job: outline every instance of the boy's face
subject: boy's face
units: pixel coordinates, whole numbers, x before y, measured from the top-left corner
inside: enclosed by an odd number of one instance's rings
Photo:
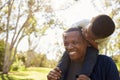
[[[80,34],[79,31],[70,31],[72,32],[67,32],[63,34],[63,38],[64,44],[66,51],[68,51],[69,55],[71,60],[77,61],[78,60],[82,61],[84,59],[86,51],[87,46],[86,42],[87,41],[83,39]]]
[[[93,34],[92,29],[92,22],[90,22],[87,26],[83,28],[82,33],[87,40],[96,40],[98,38]]]

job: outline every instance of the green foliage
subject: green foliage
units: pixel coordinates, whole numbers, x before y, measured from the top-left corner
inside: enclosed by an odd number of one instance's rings
[[[116,63],[119,73],[120,71],[120,62],[118,63]]]
[[[40,63],[40,59],[41,59],[40,55],[33,51],[34,50],[30,50],[25,53],[24,54],[25,59],[25,63],[24,63],[26,67],[30,67],[33,66],[34,68],[34,66],[38,67]]]
[[[3,40],[0,40],[0,71],[2,71],[3,64],[4,58],[5,46],[5,44]]]
[[[23,62],[24,65],[25,63],[26,58],[24,54],[20,53],[22,54],[17,54],[18,61],[19,60]]]
[[[19,59],[17,60],[21,62],[20,63],[22,62],[22,66],[23,65],[26,67],[47,67],[52,68],[56,66],[57,65],[57,61],[53,60],[48,60],[46,56],[46,54],[42,54],[34,52],[34,51],[31,50],[23,53],[21,53],[17,54],[17,58],[15,59]],[[14,66],[19,65],[18,63],[17,65],[18,61],[17,63],[15,62]]]
[[[57,61],[53,60],[46,60],[46,63],[44,60],[44,67],[47,67],[52,68],[56,67],[57,63]]]
[[[119,71],[120,73],[120,55],[115,55],[112,57],[116,64]]]
[[[11,71],[21,71],[25,70],[25,66],[21,60],[14,62],[12,66],[11,67]]]
[[[27,71],[34,71],[44,73],[48,73],[51,69],[51,68],[39,67],[30,67],[25,70]]]
[[[111,38],[108,42],[108,44],[103,46],[103,47],[105,51],[103,51],[107,53],[105,54],[111,55],[115,55],[115,53],[120,54],[120,53],[116,53],[120,50],[120,12],[119,14],[120,10],[120,5],[119,7],[120,3],[120,0],[100,0],[98,1],[94,0],[90,3],[92,3],[94,7],[98,12],[103,13],[108,15],[112,18],[115,23],[116,28]]]
[[[0,53],[4,53],[5,45],[4,41],[2,40],[0,40]]]
[[[24,71],[10,71],[8,75],[5,74],[5,75],[0,74],[0,80],[47,80],[46,77],[48,73],[51,69],[52,68],[35,67],[31,67],[29,68],[28,68]]]
[[[35,79],[27,78],[22,79],[20,78],[16,78],[16,76],[12,75],[0,74],[0,80],[33,80]]]
[[[45,54],[42,54],[41,57],[40,63],[39,67],[47,67],[52,68],[56,66],[57,62],[58,61],[52,60],[48,60]]]

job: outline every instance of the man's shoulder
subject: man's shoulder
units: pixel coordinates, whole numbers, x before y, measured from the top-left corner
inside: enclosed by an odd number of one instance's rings
[[[101,58],[111,58],[109,56],[101,54],[99,54],[98,57]]]
[[[98,55],[98,59],[103,60],[111,60],[112,58],[106,55]]]
[[[113,65],[114,62],[112,58],[108,56],[104,55],[98,55],[97,62],[101,64],[108,65],[108,63],[111,64],[112,63]]]

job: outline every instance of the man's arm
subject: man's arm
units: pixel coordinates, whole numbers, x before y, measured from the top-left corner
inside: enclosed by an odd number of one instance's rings
[[[112,59],[113,58],[109,58],[106,65],[106,80],[120,80],[119,73],[116,65]]]

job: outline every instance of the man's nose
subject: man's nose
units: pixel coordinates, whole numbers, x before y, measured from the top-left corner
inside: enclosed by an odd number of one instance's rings
[[[73,44],[68,44],[70,45],[66,46],[67,50],[69,50],[73,49]]]

